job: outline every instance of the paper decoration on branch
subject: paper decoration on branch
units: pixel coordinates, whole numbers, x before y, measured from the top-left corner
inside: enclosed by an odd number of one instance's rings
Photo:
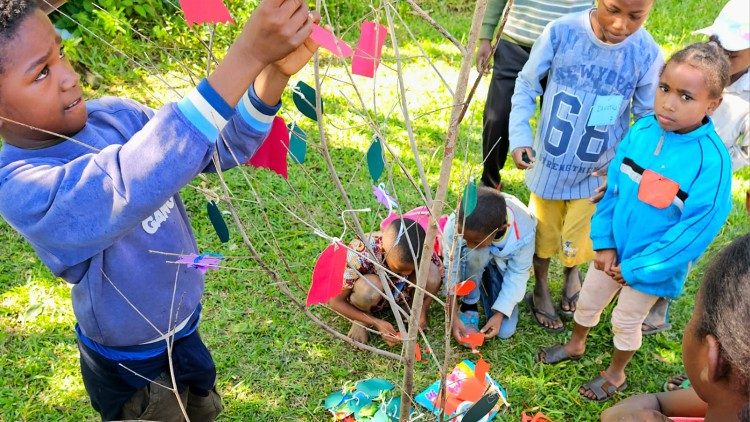
[[[472,213],[476,207],[477,199],[477,189],[476,182],[472,179],[466,186],[462,195],[461,205],[463,209],[465,218],[472,214]]]
[[[457,284],[454,289],[454,294],[457,296],[465,296],[471,293],[476,287],[476,283],[470,279],[464,281]]]
[[[331,31],[316,24],[313,24],[312,30],[310,38],[323,48],[329,51],[336,56],[340,58],[346,58],[351,56],[353,52],[350,46],[345,42],[334,35]]]
[[[430,210],[425,206],[420,206],[409,211],[403,214],[403,218],[407,218],[417,222],[426,232],[429,226]],[[439,218],[437,223],[438,227],[438,231],[434,246],[434,250],[438,255],[442,254],[442,248],[441,244],[443,231],[448,219],[448,215],[444,215]],[[399,218],[399,214],[392,212],[381,222],[380,229],[384,232],[389,224],[394,220]]]
[[[418,342],[416,343],[415,344],[415,360],[416,362],[420,362],[422,359],[422,355],[420,346]]]
[[[346,266],[347,250],[344,245],[337,242],[334,242],[323,251],[318,258],[313,270],[312,279],[312,283],[308,293],[306,304],[308,307],[314,304],[324,304],[341,292],[343,285],[343,277]]]
[[[283,118],[276,116],[273,121],[271,129],[266,138],[246,164],[258,168],[266,168],[280,175],[285,179],[288,179],[287,157],[287,153],[290,143],[290,135]]]
[[[383,156],[383,149],[381,140],[375,135],[367,153],[367,161],[369,173],[374,183],[377,183],[383,172],[385,163]]]
[[[297,164],[302,164],[305,162],[307,147],[307,134],[293,122],[288,126],[290,139],[289,148],[289,154]]]
[[[386,27],[375,22],[363,21],[360,27],[360,37],[356,46],[352,62],[352,73],[355,74],[372,78],[380,63],[383,47],[388,31]]]
[[[227,23],[233,21],[229,11],[221,0],[179,0],[180,5],[184,13],[188,26],[191,26],[195,23]]]
[[[500,401],[504,404],[507,403],[505,390],[488,374],[481,382],[476,376],[475,364],[468,359],[459,363],[446,378],[445,390],[446,398],[444,410],[446,415],[446,420],[453,420],[464,412],[462,421],[491,421],[500,409]],[[440,395],[440,380],[437,380],[414,398],[416,402],[438,416],[441,411],[442,399]],[[497,397],[491,407],[478,419],[466,419],[470,409],[477,408],[472,412],[479,413],[484,410],[483,400],[490,395],[496,395]],[[501,395],[503,400],[498,400]]]
[[[332,393],[324,401],[324,408],[333,415],[333,420],[339,421],[398,422],[400,404],[400,398],[387,398],[388,394],[395,386],[387,380],[376,378],[357,381],[354,390],[346,389]]]
[[[300,112],[307,117],[317,122],[316,103],[317,94],[314,88],[302,81],[299,81],[293,89],[292,99],[295,105]],[[321,98],[321,116],[323,113],[323,103]]]
[[[389,212],[394,208],[398,207],[397,201],[393,198],[390,195],[387,191],[384,183],[381,183],[377,186],[373,186],[373,192],[378,202],[382,204],[388,208]]]
[[[188,265],[192,268],[197,269],[204,275],[209,269],[215,270],[219,268],[219,264],[223,258],[223,255],[208,252],[199,255],[195,254],[181,255],[176,262],[178,264],[184,264]]]
[[[229,230],[220,210],[217,205],[214,201],[209,201],[207,204],[207,212],[211,223],[221,242],[225,243],[229,241]]]

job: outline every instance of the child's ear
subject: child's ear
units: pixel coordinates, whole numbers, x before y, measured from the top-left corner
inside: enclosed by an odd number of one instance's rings
[[[719,342],[713,335],[707,335],[705,340],[708,345],[708,369],[708,381],[714,383],[719,382],[728,378],[731,372],[731,365],[725,358]]]
[[[720,96],[718,98],[710,100],[708,104],[708,107],[706,113],[710,117],[713,113],[719,106],[722,102],[724,97]]]

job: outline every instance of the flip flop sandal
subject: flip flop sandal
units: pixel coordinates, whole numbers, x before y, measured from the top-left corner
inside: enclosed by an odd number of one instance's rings
[[[576,361],[581,359],[583,355],[569,355],[565,350],[563,345],[557,345],[546,348],[539,349],[537,353],[537,362],[552,365],[566,361]]]
[[[527,293],[525,300],[532,314],[534,321],[541,327],[550,333],[556,334],[564,332],[565,328],[564,326],[557,328],[553,328],[545,326],[538,318],[537,315],[541,315],[551,320],[559,320],[562,324],[562,320],[556,315],[552,315],[548,313],[543,310],[538,309],[534,303],[533,298],[533,293]]]
[[[687,376],[687,375],[682,374],[680,375],[674,376],[665,382],[663,386],[663,391],[665,392],[676,391],[687,388],[691,387],[691,383]],[[677,387],[670,389],[669,386],[672,385]]]
[[[651,335],[670,330],[672,326],[671,323],[666,323],[661,325],[655,326],[644,322],[643,325],[647,326],[647,329],[643,330],[642,331],[642,335]]]
[[[559,312],[561,316],[569,319],[573,317],[575,311],[568,311],[564,310],[563,305],[566,301],[568,305],[573,304],[577,304],[578,299],[580,294],[580,291],[569,297],[568,297],[563,294],[561,298],[560,306],[560,310]]]
[[[594,379],[582,385],[582,388],[586,389],[594,393],[596,399],[591,399],[581,393],[581,396],[592,401],[603,402],[608,400],[616,394],[616,393],[624,391],[628,386],[627,380],[619,386],[615,386],[609,383],[609,382],[602,374]],[[603,388],[604,384],[609,384],[606,388],[606,390]]]

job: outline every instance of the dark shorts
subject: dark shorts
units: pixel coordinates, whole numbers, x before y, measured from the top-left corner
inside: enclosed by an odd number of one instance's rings
[[[149,381],[158,379],[160,384],[171,386],[168,357],[166,353],[152,358],[136,361],[117,362],[106,358],[78,341],[83,381],[95,410],[100,413],[103,420],[120,420],[124,405],[146,392],[146,400],[140,400],[144,413],[149,406],[149,398],[160,396],[163,391],[174,397],[171,392]],[[219,399],[214,389],[216,374],[215,366],[211,355],[196,331],[174,342],[172,354],[175,379],[179,391],[189,397],[203,398],[210,397],[214,402]],[[127,415],[131,418],[137,418],[142,415]],[[154,402],[150,411],[153,415]],[[221,406],[219,400],[218,411]]]

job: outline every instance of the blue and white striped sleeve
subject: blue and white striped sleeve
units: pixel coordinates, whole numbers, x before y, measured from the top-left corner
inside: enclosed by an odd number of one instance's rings
[[[266,133],[270,128],[277,112],[280,108],[281,104],[280,102],[273,106],[266,105],[257,95],[252,84],[245,95],[243,95],[236,108],[242,120],[255,130],[262,133]]]
[[[203,79],[194,90],[177,103],[178,108],[193,125],[207,138],[214,142],[218,139],[219,134],[236,112],[232,108],[210,85],[206,79]]]

